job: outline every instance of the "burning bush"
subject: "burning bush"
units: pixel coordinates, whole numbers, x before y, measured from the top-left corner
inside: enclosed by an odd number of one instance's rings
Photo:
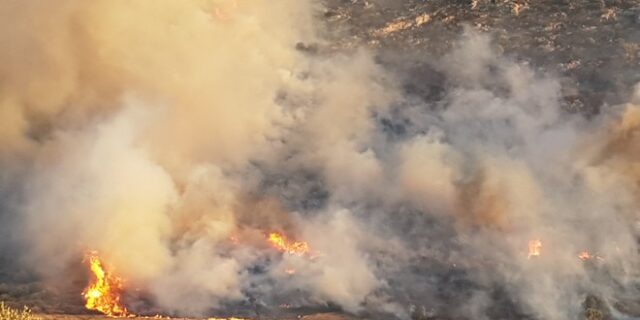
[[[90,252],[87,257],[93,277],[90,284],[83,292],[83,296],[86,302],[85,307],[90,310],[95,310],[112,317],[124,317],[132,315],[128,312],[126,308],[121,305],[120,298],[120,292],[122,289],[122,280],[106,270],[102,262],[95,252]]]
[[[0,302],[0,320],[40,320],[40,318],[36,316],[32,315],[31,310],[25,306],[22,311],[15,309],[11,308],[3,303],[5,302]]]

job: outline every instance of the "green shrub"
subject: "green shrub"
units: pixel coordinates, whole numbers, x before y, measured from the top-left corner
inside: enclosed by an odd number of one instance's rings
[[[0,302],[0,320],[40,320],[40,318],[33,315],[30,309],[25,306],[22,311],[15,309],[11,308],[3,303],[5,302]]]

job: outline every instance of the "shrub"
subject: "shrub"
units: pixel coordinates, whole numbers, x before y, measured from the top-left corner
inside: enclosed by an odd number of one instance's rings
[[[585,313],[586,319],[589,320],[602,320],[605,318],[604,317],[603,313],[599,310],[592,308],[588,308]]]

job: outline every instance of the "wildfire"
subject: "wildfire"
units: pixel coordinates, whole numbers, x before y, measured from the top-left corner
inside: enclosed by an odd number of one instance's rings
[[[298,241],[290,241],[287,237],[282,234],[275,232],[269,234],[268,241],[277,249],[282,252],[298,255],[304,255],[309,253],[310,251],[308,244],[306,242]]]
[[[578,254],[578,258],[584,261],[592,258],[592,255],[587,251],[583,251]]]
[[[585,250],[586,251],[582,251],[578,254],[578,258],[583,261],[594,259],[602,261],[604,260],[603,258],[597,255],[591,253]]]
[[[112,317],[123,317],[134,316],[120,303],[120,296],[122,289],[122,280],[118,277],[112,274],[104,268],[104,264],[94,251],[87,255],[92,278],[89,284],[82,294],[86,302],[85,307],[90,310],[95,310]]]
[[[215,6],[214,11],[215,16],[221,20],[225,21],[230,19],[230,17],[228,13],[223,9],[219,8],[221,7],[216,7]],[[232,2],[231,0],[231,9],[234,9],[238,7],[238,5],[237,0],[233,0]]]
[[[530,259],[535,256],[540,256],[541,253],[542,243],[539,239],[533,239],[535,240],[530,240],[528,244],[528,259]]]

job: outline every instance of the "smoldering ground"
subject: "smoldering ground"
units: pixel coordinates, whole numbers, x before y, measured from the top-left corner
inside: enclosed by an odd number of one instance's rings
[[[596,116],[569,112],[561,78],[503,53],[491,34],[469,28],[459,33],[446,53],[403,62],[381,59],[375,50],[357,46],[338,51],[327,35],[331,30],[317,17],[324,10],[319,2],[299,1],[219,1],[171,1],[126,3],[110,1],[2,2],[1,31],[2,114],[0,127],[2,223],[4,270],[28,269],[29,275],[5,274],[9,298],[18,286],[36,277],[56,297],[25,293],[44,305],[48,299],[58,301],[60,311],[81,304],[83,252],[95,249],[125,279],[128,291],[125,301],[134,312],[189,315],[279,313],[327,308],[368,317],[493,319],[497,318],[574,319],[593,307],[605,317],[633,317],[638,300],[638,128],[640,124],[640,93],[631,83],[622,100],[630,102],[604,108]],[[265,240],[272,230],[309,243],[309,256],[275,252]],[[528,245],[533,239],[542,243],[539,256],[529,256]],[[437,92],[416,91],[426,80]],[[583,261],[577,256],[585,250],[595,257]],[[423,68],[416,79],[413,61]]]

